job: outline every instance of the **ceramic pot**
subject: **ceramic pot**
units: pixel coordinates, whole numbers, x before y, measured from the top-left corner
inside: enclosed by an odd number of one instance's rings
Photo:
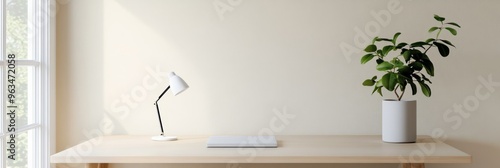
[[[416,142],[417,133],[416,114],[416,100],[405,101],[405,100],[397,101],[399,100],[385,99],[382,104],[382,138],[384,142],[397,143],[409,143]]]

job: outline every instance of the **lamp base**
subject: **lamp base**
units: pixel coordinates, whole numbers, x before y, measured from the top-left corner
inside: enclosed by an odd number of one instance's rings
[[[176,141],[177,139],[177,137],[175,136],[168,136],[158,135],[160,136],[155,136],[151,137],[152,140],[157,141]]]

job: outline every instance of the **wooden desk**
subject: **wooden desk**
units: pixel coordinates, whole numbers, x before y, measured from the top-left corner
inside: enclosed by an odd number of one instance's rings
[[[419,136],[417,143],[407,143],[401,144],[387,143],[381,142],[381,136],[375,135],[346,135],[318,136],[276,136],[279,148],[206,148],[207,136],[181,136],[178,141],[151,141],[149,136],[136,136],[124,135],[122,136],[108,136],[95,138],[60,152],[51,156],[51,163],[86,163],[88,168],[106,168],[109,163],[229,163],[337,163],[401,163],[404,168],[425,168],[424,163],[471,163],[471,156],[451,146],[427,136]]]

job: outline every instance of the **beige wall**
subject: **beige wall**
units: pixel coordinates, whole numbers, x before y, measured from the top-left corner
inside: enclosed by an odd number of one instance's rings
[[[168,84],[166,73],[174,70],[190,84],[190,89],[175,97],[169,93],[160,103],[166,130],[170,134],[182,135],[191,134],[258,134],[270,127],[269,122],[276,116],[275,112],[287,112],[293,116],[282,130],[274,130],[276,134],[381,134],[381,97],[371,94],[371,88],[360,86],[363,79],[373,76],[374,66],[361,66],[358,61],[362,53],[342,53],[341,44],[361,48],[354,40],[359,32],[387,36],[399,31],[403,31],[402,40],[425,40],[428,36],[427,29],[434,25],[433,14],[440,14],[463,25],[457,37],[445,36],[458,46],[448,58],[434,57],[436,76],[433,80],[433,95],[430,99],[420,96],[405,98],[418,100],[418,134],[431,134],[435,131],[444,132],[446,142],[472,155],[475,163],[459,165],[429,164],[430,168],[440,167],[477,168],[500,167],[500,134],[498,134],[500,90],[499,85],[484,87],[480,77],[500,82],[500,48],[498,44],[500,25],[500,1],[488,0],[468,1],[464,0],[420,1],[400,0],[387,1],[353,0],[176,0],[68,0],[59,7],[57,21],[57,151],[62,150],[93,137],[108,134],[154,135],[159,133],[156,113],[153,102]],[[372,13],[392,12],[388,21],[379,22]],[[173,165],[173,167],[225,167],[224,163],[212,165]],[[224,3],[227,11],[217,11],[212,3]],[[149,167],[145,165],[114,165],[111,167]],[[273,167],[278,165],[244,165],[241,167]],[[313,167],[306,164],[278,166],[282,167]],[[321,165],[315,167],[350,167],[346,165]],[[365,26],[371,26],[374,34],[365,31]],[[398,167],[394,164],[382,165],[378,167]],[[369,167],[362,164],[351,167]],[[162,165],[148,165],[155,168]],[[59,165],[63,167],[76,165]]]

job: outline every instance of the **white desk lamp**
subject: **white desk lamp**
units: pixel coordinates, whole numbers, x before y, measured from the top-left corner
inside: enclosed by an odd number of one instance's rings
[[[150,139],[157,141],[173,141],[177,140],[177,136],[165,136],[164,133],[160,112],[158,105],[158,102],[166,92],[170,89],[171,89],[174,95],[174,96],[179,94],[185,90],[189,87],[185,81],[174,73],[175,72],[171,72],[168,76],[169,76],[170,85],[163,92],[156,101],[155,103],[158,115],[161,130],[161,134],[158,136],[154,136]]]

